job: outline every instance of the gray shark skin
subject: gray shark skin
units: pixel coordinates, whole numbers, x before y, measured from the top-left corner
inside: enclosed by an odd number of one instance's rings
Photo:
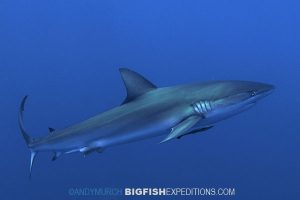
[[[198,133],[210,129],[218,122],[240,113],[250,108],[259,100],[268,95],[274,90],[274,86],[262,83],[245,81],[212,81],[203,83],[182,85],[170,87],[157,88],[156,86],[139,74],[126,68],[121,68],[120,72],[127,91],[127,97],[121,105],[79,123],[60,130],[55,130],[49,127],[49,134],[44,137],[34,139],[29,136],[24,127],[23,122],[23,113],[27,96],[24,97],[20,105],[19,120],[19,127],[28,147],[31,151],[30,176],[35,156],[38,152],[49,151],[54,152],[53,160],[56,160],[60,155],[76,152],[81,152],[85,155],[94,152],[101,152],[108,147],[121,144],[140,140],[166,134],[167,135],[161,143],[169,141],[175,138],[180,138],[184,136]]]

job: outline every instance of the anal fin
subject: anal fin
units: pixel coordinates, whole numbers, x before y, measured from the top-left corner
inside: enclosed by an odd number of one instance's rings
[[[62,153],[60,152],[54,152],[54,156],[52,157],[52,161],[54,161],[62,155]]]

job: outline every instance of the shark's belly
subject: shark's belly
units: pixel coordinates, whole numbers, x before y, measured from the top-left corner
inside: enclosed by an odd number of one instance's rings
[[[96,117],[74,126],[61,131],[60,136],[47,141],[38,148],[45,150],[53,150],[67,152],[81,151],[83,149],[104,148],[145,139],[169,133],[172,127],[183,119],[186,115],[186,110],[179,106],[175,107],[154,106],[136,110],[133,112],[128,112],[124,115],[121,111],[118,117],[111,119],[112,115],[106,114],[108,115]]]
[[[138,112],[128,116],[119,119],[111,123],[106,126],[102,127],[98,130],[99,132],[95,132],[95,136],[100,138],[93,140],[100,146],[104,147],[104,148],[116,145],[137,141],[169,133],[172,127],[180,121],[185,117],[185,113],[181,111],[180,107],[172,109],[164,109],[158,110],[154,109],[150,111],[144,112]]]
[[[132,117],[127,117],[121,118],[105,125],[82,131],[80,130],[64,137],[56,139],[46,144],[42,145],[41,150],[53,150],[65,152],[71,152],[80,151],[85,148],[105,148],[121,144],[132,142],[149,138],[161,135],[167,133],[170,129],[176,122],[177,118],[171,117],[167,117],[163,114],[153,114],[143,118],[140,114],[136,114],[136,116]]]
[[[149,138],[154,137],[168,133],[170,129],[175,122],[174,120],[170,119],[162,119],[157,116],[152,118],[148,118],[148,120],[137,120],[133,122],[124,123],[120,125],[116,128],[112,127],[102,128],[98,131],[99,138],[91,142],[94,143],[98,143],[96,144],[104,148],[121,144],[137,141]],[[95,136],[97,136],[97,132],[95,132]]]

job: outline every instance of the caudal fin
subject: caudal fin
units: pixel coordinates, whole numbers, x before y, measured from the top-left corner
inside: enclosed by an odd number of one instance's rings
[[[22,101],[19,108],[19,127],[23,137],[28,147],[32,143],[33,139],[29,136],[25,130],[23,122],[23,114],[26,101],[28,97],[29,96],[25,96],[22,100]]]
[[[19,121],[19,127],[22,135],[26,143],[28,148],[29,148],[31,152],[30,167],[30,172],[29,177],[31,177],[32,168],[37,152],[32,149],[32,142],[35,140],[29,136],[26,131],[24,127],[23,118],[23,114],[26,101],[28,97],[29,96],[25,96],[22,100],[19,109],[19,118],[18,123]]]

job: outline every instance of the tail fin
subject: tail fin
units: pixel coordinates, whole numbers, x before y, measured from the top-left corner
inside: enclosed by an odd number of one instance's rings
[[[26,143],[28,148],[29,148],[31,152],[30,167],[30,172],[29,177],[31,177],[32,168],[37,152],[31,149],[31,145],[34,140],[34,139],[29,136],[26,131],[24,127],[23,120],[23,114],[26,101],[28,97],[29,96],[25,96],[22,100],[22,101],[19,108],[19,127],[22,135]]]
[[[29,148],[30,143],[32,143],[33,139],[26,133],[23,123],[23,114],[26,101],[28,97],[29,96],[25,96],[22,100],[21,105],[20,103],[19,114],[19,127],[27,145]]]

